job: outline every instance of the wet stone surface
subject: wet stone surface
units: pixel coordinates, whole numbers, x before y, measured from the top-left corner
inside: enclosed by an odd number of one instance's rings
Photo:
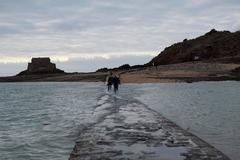
[[[137,100],[126,100],[116,96],[108,95],[104,95],[99,98],[98,104],[93,112],[93,119],[94,123],[81,133],[71,154],[69,160],[230,160],[224,154],[197,137],[186,131],[149,108]]]

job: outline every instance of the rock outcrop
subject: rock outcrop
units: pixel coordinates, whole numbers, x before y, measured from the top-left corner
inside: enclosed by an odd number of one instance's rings
[[[21,72],[17,75],[26,75],[43,74],[49,74],[64,73],[64,71],[56,68],[56,65],[53,63],[51,63],[50,58],[46,57],[42,58],[32,58],[31,63],[28,63],[28,67],[27,70]]]
[[[154,58],[148,63],[145,65],[161,65],[179,63],[195,61],[203,61],[207,60],[207,61],[211,60],[223,62],[232,62],[233,58],[238,63],[240,63],[240,31],[232,33],[228,31],[217,31],[213,28],[212,30],[204,35],[199,37],[195,39],[189,40],[185,39],[181,42],[172,45],[172,46],[168,47],[157,56]]]
[[[131,66],[129,64],[125,64],[118,67],[114,68],[105,68],[107,67],[99,69],[95,72],[102,72],[115,71],[127,70],[131,69]]]

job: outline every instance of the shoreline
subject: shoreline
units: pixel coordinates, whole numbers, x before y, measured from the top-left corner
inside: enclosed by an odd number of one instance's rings
[[[189,83],[206,82],[217,82],[232,81],[236,81],[236,82],[240,81],[240,79],[238,78],[227,78],[229,77],[223,78],[213,78],[213,79],[206,77],[208,78],[194,79],[189,79],[187,80],[183,78],[184,79],[153,79],[149,80],[139,81],[138,80],[134,82],[130,81],[125,81],[120,83],[123,84],[156,84],[173,83]],[[35,83],[39,82],[44,83],[52,83],[56,82],[57,83],[71,82],[91,83],[104,83],[105,85],[105,81],[88,80],[73,80],[75,81],[69,80],[60,80],[62,81],[54,80],[46,80],[38,79],[40,80],[35,80],[11,81],[0,80],[0,84],[9,83]]]
[[[124,70],[120,70],[112,71],[116,74],[119,75],[122,83],[180,83],[184,82],[189,83],[203,81],[224,81],[231,80],[240,81],[240,71],[239,73],[240,64],[230,63],[218,63],[196,62],[187,62],[189,63],[174,64],[168,65],[164,65],[152,67],[146,67],[135,69]],[[109,72],[93,72],[89,73],[75,73],[53,74],[24,75],[4,77],[0,77],[0,83],[3,82],[105,82],[107,76],[108,76]]]

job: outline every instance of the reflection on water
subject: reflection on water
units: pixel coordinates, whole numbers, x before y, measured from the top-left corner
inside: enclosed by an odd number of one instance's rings
[[[29,159],[36,160],[50,159],[63,160],[68,159],[70,153],[81,130],[85,127],[92,123],[94,119],[92,114],[93,108],[101,103],[98,99],[99,96],[106,92],[104,84],[100,83],[4,83],[0,83],[0,150],[1,158],[6,159],[12,159],[25,160]],[[122,85],[118,94],[123,98],[127,99],[136,98],[150,107],[178,124],[184,128],[189,130],[215,146],[233,159],[237,159],[240,155],[238,152],[240,149],[240,98],[240,82],[202,82],[189,84],[182,83],[178,84],[138,84]]]

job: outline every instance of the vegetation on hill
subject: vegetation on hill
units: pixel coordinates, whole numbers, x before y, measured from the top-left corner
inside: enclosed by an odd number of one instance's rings
[[[154,58],[148,63],[145,65],[161,65],[179,63],[195,61],[211,60],[228,61],[233,61],[240,62],[240,31],[239,31],[232,33],[228,31],[217,31],[213,28],[212,30],[204,35],[199,37],[195,39],[188,40],[186,39],[181,42],[172,45],[172,46],[168,47],[157,56]]]

